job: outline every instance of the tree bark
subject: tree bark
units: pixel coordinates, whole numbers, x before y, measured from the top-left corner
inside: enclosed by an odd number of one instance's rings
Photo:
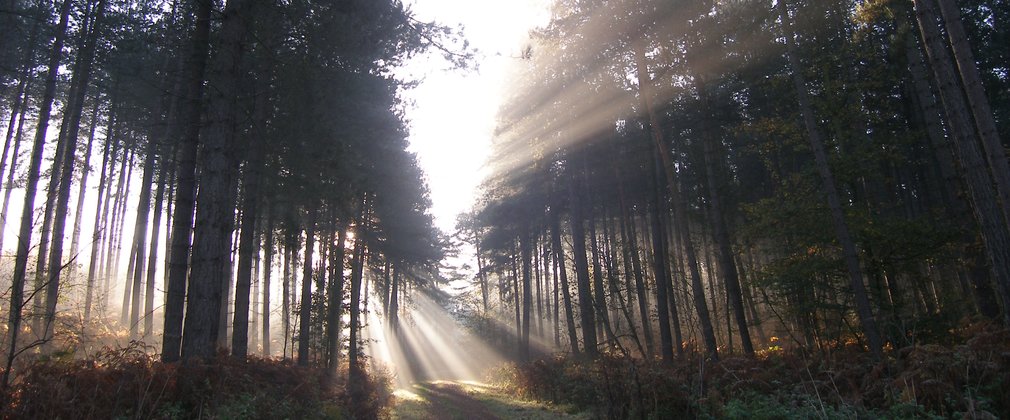
[[[239,167],[236,159],[228,170],[228,181],[227,196],[224,201],[229,211],[225,221],[224,248],[228,252],[223,259],[221,279],[221,296],[218,334],[215,348],[228,350],[230,343],[228,332],[232,303],[231,295],[233,287],[234,267],[236,254],[233,245],[238,242],[239,231],[235,228],[236,222],[236,217],[240,216],[235,210],[238,206],[237,202],[238,176]]]
[[[282,262],[282,318],[283,340],[284,346],[282,352],[282,357],[287,358],[288,343],[291,327],[291,302],[292,298],[290,288],[292,270],[293,250],[296,246],[294,242],[298,240],[289,232],[285,232],[286,237],[285,239]]]
[[[555,255],[555,260],[558,265],[558,271],[560,279],[562,300],[564,307],[565,318],[568,336],[571,347],[572,354],[576,356],[580,354],[578,343],[578,339],[570,294],[570,289],[567,274],[567,270],[564,250],[562,245],[560,219],[558,206],[556,205],[550,209],[551,225],[552,245]]]
[[[155,285],[158,259],[161,224],[167,179],[169,162],[162,157],[160,165],[154,204],[154,212],[151,224],[151,236],[145,285],[144,304],[144,331],[143,336],[148,339],[153,334]]]
[[[271,313],[270,302],[271,280],[274,246],[274,211],[270,207],[266,221],[266,226],[264,229],[264,239],[263,274],[262,321],[262,331],[263,355],[267,357],[271,357],[270,317]]]
[[[591,288],[584,229],[581,198],[576,187],[576,177],[574,168],[569,175],[569,188],[571,207],[571,224],[573,248],[581,322],[585,354],[591,359],[595,359],[599,356],[593,298]]]
[[[242,0],[228,0],[222,19],[219,70],[221,74],[217,82],[216,96],[211,102],[211,117],[204,143],[193,243],[192,265],[188,287],[182,354],[182,358],[199,357],[209,360],[215,356],[219,335],[227,332],[220,330],[222,313],[222,297],[231,255],[230,238],[235,216],[232,189],[233,151],[236,132],[236,106],[238,74],[243,52],[244,16],[241,11],[246,2]]]
[[[529,361],[530,357],[530,339],[531,317],[532,294],[531,285],[531,255],[532,241],[528,226],[524,224],[520,229],[520,247],[522,271],[522,285],[521,289],[522,297],[522,322],[521,333],[519,343],[519,359],[522,361]],[[519,293],[519,289],[515,292]]]
[[[341,321],[342,313],[344,275],[345,245],[348,227],[344,225],[339,225],[336,243],[332,245],[334,249],[330,254],[330,271],[328,289],[327,319],[326,338],[328,359],[326,364],[328,373],[334,375],[339,366]],[[394,274],[391,285],[390,298],[387,309],[388,319],[391,321],[395,319],[397,285],[397,275]]]
[[[134,231],[133,251],[131,253],[134,259],[133,272],[128,273],[128,281],[132,280],[132,295],[129,287],[124,295],[124,315],[127,310],[125,303],[129,302],[129,326],[131,339],[137,339],[140,333],[141,289],[145,274],[146,263],[154,264],[154,261],[147,260],[147,232],[150,220],[152,186],[154,181],[155,164],[157,155],[155,142],[149,140],[147,147],[141,185],[141,189],[137,209],[137,213]],[[152,242],[152,247],[157,246]],[[158,225],[154,225],[156,230]]]
[[[639,244],[633,215],[627,214],[624,221],[621,222],[622,228],[622,233],[626,228],[627,232],[626,246],[631,259],[632,269],[639,313],[648,358],[652,359],[655,346],[652,330],[651,318],[648,306],[648,301],[641,260],[639,254]]]
[[[313,309],[312,296],[312,292],[313,256],[315,244],[315,235],[317,214],[314,206],[310,206],[307,212],[306,229],[305,227],[306,237],[304,259],[301,294],[301,298],[299,326],[299,346],[297,363],[301,366],[308,366],[309,358],[311,315]]]
[[[480,239],[476,232],[474,232],[473,240],[475,248],[475,254],[478,271],[477,275],[480,283],[482,303],[483,315],[488,317],[488,302],[489,294],[487,280],[487,275],[481,254]]]
[[[253,254],[257,252],[257,244],[255,240],[256,222],[258,215],[259,187],[259,180],[265,152],[263,136],[254,135],[250,147],[249,156],[243,176],[243,195],[241,229],[239,244],[238,269],[236,282],[235,305],[235,311],[233,323],[232,348],[232,355],[244,359],[248,353],[249,303],[249,289],[253,274],[252,266]]]
[[[395,264],[392,268],[393,272],[389,306],[388,323],[393,333],[396,334],[398,330],[399,322],[399,287],[401,277],[400,270]],[[337,333],[339,339],[339,327]],[[340,290],[341,295],[342,297],[342,290]]]
[[[257,227],[254,240],[255,245],[253,253],[253,260],[251,270],[251,301],[249,307],[250,312],[249,317],[249,326],[246,332],[249,340],[249,347],[254,353],[260,346],[259,324],[260,320],[258,311],[260,307],[261,285],[258,277],[260,272],[262,243],[260,233],[261,227]],[[263,220],[258,219],[256,224],[261,225]],[[236,289],[238,282],[236,279]]]
[[[665,197],[661,194],[662,184],[661,179],[658,175],[658,158],[656,158],[654,168],[654,180],[653,203],[650,213],[651,226],[650,230],[651,234],[653,257],[653,267],[657,308],[657,315],[659,323],[660,339],[660,356],[665,363],[672,363],[674,354],[674,342],[671,334],[669,296],[673,292],[668,288],[672,285],[668,275],[667,258],[668,252],[664,235],[665,231],[660,214],[666,213],[665,204]],[[681,343],[676,343],[679,355],[680,353]]]
[[[598,242],[598,236],[596,230],[596,221],[590,206],[588,221],[588,232],[593,271],[592,275],[593,301],[597,318],[597,336],[602,332],[611,346],[617,345],[616,338],[613,334],[610,319],[606,298],[606,290],[603,280],[603,270],[601,262],[601,254]]]
[[[179,123],[184,129],[177,156],[176,189],[172,216],[171,252],[165,311],[164,339],[162,349],[162,362],[173,362],[179,360],[182,346],[183,318],[186,296],[186,280],[189,267],[190,243],[193,226],[193,216],[195,193],[195,168],[203,101],[204,77],[209,51],[209,40],[210,18],[213,2],[209,0],[198,0],[196,4],[195,25],[190,41],[190,57],[186,66],[185,110]]]
[[[354,261],[352,267],[349,302],[350,303],[349,346],[348,360],[349,364],[349,384],[355,384],[361,380],[362,371],[359,362],[359,330],[361,326],[360,317],[361,284],[366,255],[366,245],[363,238],[366,233],[368,214],[368,199],[362,199],[362,206],[361,215],[356,226],[355,239]]]

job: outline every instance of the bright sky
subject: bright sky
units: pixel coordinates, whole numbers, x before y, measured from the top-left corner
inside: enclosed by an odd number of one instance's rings
[[[435,21],[448,26],[464,25],[464,36],[477,51],[478,71],[447,71],[448,64],[436,55],[416,59],[407,66],[407,74],[424,77],[424,82],[406,95],[416,105],[406,113],[411,122],[410,150],[416,152],[430,188],[436,226],[447,232],[453,232],[457,214],[471,208],[479,184],[486,176],[485,165],[495,124],[495,116],[508,68],[516,63],[531,29],[548,22],[547,0],[492,1],[488,0],[415,0],[409,5],[420,21]]]

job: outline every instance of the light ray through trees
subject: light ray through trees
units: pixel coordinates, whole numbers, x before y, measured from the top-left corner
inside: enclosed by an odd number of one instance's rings
[[[412,302],[405,304],[398,326],[390,325],[378,310],[370,310],[366,316],[367,321],[362,336],[366,343],[364,351],[372,363],[388,368],[395,379],[395,385],[399,388],[408,388],[415,382],[437,380],[460,380],[479,381],[483,379],[488,368],[499,365],[505,360],[501,353],[462,327],[458,321],[451,316],[447,310],[425,293],[417,293],[412,296]],[[369,301],[370,308],[380,308],[381,303],[373,295]]]

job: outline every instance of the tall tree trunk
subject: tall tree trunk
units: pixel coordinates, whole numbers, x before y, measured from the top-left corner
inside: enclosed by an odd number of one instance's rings
[[[517,261],[520,257],[516,253],[515,245],[513,246],[511,252],[510,258],[511,272],[510,278],[512,282],[512,288],[513,292],[512,296],[514,313],[515,329],[514,337],[516,338],[516,351],[513,356],[519,357],[523,346],[521,306],[522,293],[520,281],[521,272],[517,265]]]
[[[109,225],[111,230],[108,241],[103,273],[104,284],[103,293],[103,314],[109,307],[108,302],[112,294],[112,281],[118,279],[120,256],[122,244],[123,228],[125,221],[125,203],[128,196],[130,182],[132,178],[133,160],[135,156],[134,144],[136,140],[131,137],[123,147],[123,158],[120,166],[115,196],[112,205],[111,219]],[[134,259],[130,258],[131,264]]]
[[[262,331],[263,355],[267,357],[272,356],[270,330],[270,318],[271,312],[270,301],[271,281],[274,247],[274,212],[271,206],[268,210],[268,215],[266,219],[266,226],[264,229],[264,241],[263,274],[262,321]]]
[[[72,1],[64,0],[61,5],[59,22],[55,31],[55,37],[51,51],[45,81],[45,87],[40,105],[39,116],[36,123],[36,131],[30,163],[19,232],[12,283],[11,302],[9,306],[8,333],[8,354],[1,385],[5,388],[9,385],[11,368],[18,349],[17,338],[21,325],[24,300],[24,288],[33,226],[34,202],[37,191],[47,131],[56,90],[56,84]]]
[[[923,56],[915,40],[908,35],[905,48],[908,69],[916,104],[928,139],[943,181],[944,196],[949,205],[945,207],[952,220],[963,220],[970,217],[972,210],[960,193],[963,189],[958,168],[954,161],[954,153],[945,135],[939,116],[939,109],[931,88]],[[981,263],[977,265],[982,269],[976,269],[967,274],[970,282],[973,296],[981,314],[991,319],[999,317],[999,307],[995,299],[996,294],[989,282],[988,276],[974,274],[989,273],[988,269],[984,267],[986,258],[985,252],[972,247],[969,251],[969,258]],[[976,235],[972,232],[979,231],[976,220],[970,220],[971,228],[966,229],[964,243],[968,244],[976,242]],[[902,25],[908,25],[906,14],[898,13]]]
[[[708,187],[712,220],[712,228],[716,243],[716,256],[726,289],[729,302],[732,307],[735,320],[740,335],[742,348],[747,355],[752,356],[754,351],[745,315],[739,276],[734,260],[730,239],[726,223],[719,186],[716,177],[714,167],[717,161],[713,144],[715,138],[710,131],[707,139],[702,139],[703,153],[703,159]],[[703,82],[698,78],[697,85],[702,100],[706,106],[708,102]],[[714,126],[709,122],[708,131],[715,130]]]
[[[588,232],[590,247],[590,255],[592,259],[592,286],[594,290],[593,297],[593,302],[597,316],[598,335],[602,331],[610,346],[616,345],[616,339],[612,332],[608,308],[606,298],[606,290],[603,280],[603,269],[601,263],[601,254],[598,243],[598,237],[595,226],[596,220],[591,207],[588,210],[589,216],[587,221],[588,225]]]
[[[537,336],[542,339],[544,335],[543,320],[543,306],[542,283],[542,278],[541,261],[543,257],[542,249],[540,245],[539,235],[536,236],[531,245],[533,256],[533,263],[532,267],[535,275],[536,304]]]
[[[667,228],[663,238],[668,255],[667,266],[668,271],[667,276],[669,282],[667,295],[673,333],[673,339],[678,357],[683,355],[684,349],[683,343],[685,343],[677,301],[688,302],[692,300],[688,293],[689,288],[684,268],[683,253],[679,250],[684,249],[680,236],[672,234],[673,222],[669,220],[670,212],[663,213],[662,225]],[[697,327],[692,323],[690,334],[694,336],[696,332],[693,328]],[[687,312],[688,322],[693,322],[693,318]],[[681,296],[676,296],[679,291]],[[658,166],[657,171],[662,170]]]
[[[290,289],[292,270],[291,271],[293,256],[293,250],[297,239],[290,232],[286,232],[282,262],[282,318],[283,344],[282,357],[286,358],[287,354],[291,325],[291,301],[292,299]]]
[[[648,306],[648,300],[639,252],[639,244],[635,225],[632,214],[626,214],[623,218],[621,225],[622,235],[626,228],[627,236],[625,245],[630,256],[633,274],[634,274],[634,285],[637,296],[637,302],[648,359],[652,358],[655,346],[652,330],[651,318]]]
[[[100,248],[97,263],[96,291],[97,299],[95,306],[102,312],[101,317],[105,317],[104,311],[107,306],[105,302],[106,279],[109,268],[107,262],[111,256],[112,239],[114,232],[112,225],[115,208],[115,201],[111,198],[116,193],[117,159],[125,160],[127,156],[125,151],[121,150],[124,144],[119,138],[117,127],[119,125],[116,111],[111,111],[109,130],[106,136],[106,142],[112,142],[111,149],[107,150],[108,154],[107,179],[105,184],[104,193],[105,198],[99,204],[101,208],[101,213],[98,230],[102,233],[101,242],[96,245]]]
[[[131,339],[137,339],[140,331],[141,291],[142,284],[145,274],[146,263],[154,264],[154,261],[147,260],[147,232],[150,220],[152,186],[154,181],[154,176],[156,157],[156,144],[150,139],[145,152],[146,154],[142,178],[140,195],[137,207],[137,213],[134,231],[133,252],[133,272],[128,274],[128,281],[132,278],[132,294],[128,293],[124,295],[129,297],[129,326]],[[157,247],[152,241],[151,247]],[[127,309],[124,305],[124,314]],[[153,228],[157,230],[157,224]],[[124,299],[125,304],[128,300]]]
[[[671,335],[670,296],[673,290],[670,290],[671,282],[668,276],[667,258],[668,254],[661,214],[666,213],[665,206],[665,198],[660,192],[662,183],[658,175],[658,171],[655,167],[658,163],[658,157],[654,166],[654,186],[653,205],[650,211],[651,228],[650,228],[653,252],[653,269],[654,273],[657,313],[660,335],[660,356],[664,362],[669,363],[673,362],[674,348],[675,343],[680,355],[681,344],[674,341]]]
[[[477,263],[477,270],[478,268],[477,276],[480,283],[483,315],[488,317],[488,303],[489,295],[487,279],[487,274],[484,266],[480,244],[480,238],[475,230],[473,238],[473,242],[475,247],[475,256]]]
[[[825,149],[820,130],[816,122],[807,92],[807,85],[797,53],[795,43],[795,37],[785,3],[780,0],[777,5],[781,21],[781,25],[786,42],[788,63],[792,71],[792,77],[798,103],[803,119],[806,133],[814,155],[816,166],[822,180],[837,238],[842,248],[850,282],[850,288],[854,295],[857,313],[863,333],[866,337],[871,352],[876,359],[882,356],[882,342],[879,331],[863,281],[862,270],[859,263],[858,254],[847,223]]]
[[[980,79],[975,59],[962,23],[961,14],[956,0],[936,0],[940,7],[945,29],[950,41],[950,45],[957,65],[964,92],[970,108],[972,116],[996,185],[1000,200],[1003,204],[1004,216],[1010,226],[1010,165],[1007,160],[1006,151],[998,133],[986,93]],[[917,0],[917,4],[930,0]]]
[[[91,115],[88,141],[85,147],[85,154],[82,164],[81,179],[77,196],[73,228],[72,232],[69,256],[75,263],[71,265],[70,273],[70,277],[73,277],[74,270],[77,265],[81,231],[83,223],[83,214],[85,198],[87,190],[87,180],[91,170],[90,165],[92,150],[98,122],[98,112],[101,102],[99,98],[95,98],[95,103]]]
[[[297,323],[297,319],[295,316],[295,308],[299,307],[297,274],[298,272],[298,260],[301,243],[300,233],[296,231],[289,233],[291,242],[290,257],[287,261],[290,266],[289,270],[290,276],[286,284],[291,288],[288,290],[289,298],[288,314],[289,320],[289,327],[287,340],[290,344],[290,354],[293,359],[295,356],[294,339]]]
[[[161,221],[164,210],[166,187],[175,173],[175,165],[170,157],[177,149],[173,143],[177,138],[178,134],[179,110],[183,100],[183,80],[176,79],[173,83],[165,123],[165,128],[158,142],[153,144],[149,147],[148,154],[159,154],[157,190],[155,194],[154,213],[151,225],[152,229],[145,282],[144,319],[144,337],[149,337],[153,332],[155,286],[159,248]],[[150,201],[150,185],[142,186],[141,197],[141,208],[145,212],[150,211],[143,205],[144,199],[144,190],[147,190],[147,200]],[[167,57],[164,61],[165,67],[171,64]],[[154,170],[153,159],[150,170]],[[183,70],[180,62],[178,70]],[[149,169],[145,168],[145,178]],[[134,304],[139,306],[139,301]],[[165,243],[168,246],[170,240]]]
[[[567,331],[572,353],[577,357],[580,353],[570,293],[570,289],[567,274],[567,270],[561,238],[561,229],[558,205],[554,205],[550,210],[551,224],[552,245],[555,255],[555,261],[557,261],[561,292],[564,308]]]
[[[238,242],[239,231],[235,228],[236,217],[240,216],[235,210],[238,206],[237,201],[238,179],[237,173],[239,169],[238,162],[235,160],[228,172],[228,181],[227,196],[225,200],[226,206],[229,210],[229,217],[224,218],[225,224],[224,247],[227,251],[227,255],[223,259],[221,279],[221,296],[218,334],[216,342],[216,349],[228,349],[230,342],[228,333],[230,316],[229,310],[232,306],[231,294],[233,283],[235,259],[236,254],[233,245]]]
[[[211,117],[202,152],[201,175],[193,240],[192,266],[188,286],[182,353],[182,358],[197,357],[209,359],[214,357],[219,336],[226,331],[220,331],[221,305],[226,268],[230,262],[230,237],[234,219],[234,206],[231,199],[232,155],[236,133],[237,83],[243,48],[242,41],[245,31],[244,0],[228,0],[222,19],[220,48],[218,52],[220,77],[215,85],[217,94],[211,101]]]
[[[556,257],[557,254],[553,246],[553,238],[551,238],[550,252],[552,253],[550,258],[551,264],[551,283],[553,295],[553,310],[552,315],[554,339],[555,348],[561,350],[560,311],[560,290],[558,272],[560,263]]]
[[[522,285],[521,289],[522,295],[522,322],[521,333],[519,343],[519,359],[522,361],[529,361],[530,357],[530,338],[532,294],[531,285],[531,255],[532,241],[530,233],[530,228],[527,224],[520,228],[520,247],[522,271]],[[519,293],[519,289],[515,292]]]
[[[145,282],[144,307],[144,337],[149,338],[153,334],[155,285],[157,269],[157,263],[159,252],[161,223],[165,196],[166,183],[170,172],[168,169],[169,163],[167,159],[162,158],[160,165],[154,204],[154,212],[151,225],[151,238],[148,259],[148,264]]]
[[[114,164],[114,157],[117,152],[118,144],[113,140],[115,123],[115,115],[111,110],[115,108],[110,103],[110,115],[103,150],[102,168],[99,179],[97,203],[99,207],[95,214],[94,227],[91,244],[91,251],[85,295],[84,322],[85,328],[89,325],[92,311],[95,281],[98,270],[104,235],[107,233],[102,221],[106,219],[108,213],[107,184],[107,177]],[[103,202],[103,195],[107,196]],[[117,147],[109,147],[115,145]]]
[[[243,194],[241,228],[239,243],[239,255],[235,299],[235,311],[233,323],[232,348],[232,355],[244,359],[248,353],[249,303],[249,289],[253,274],[252,266],[253,254],[257,252],[256,229],[256,220],[258,216],[259,186],[259,180],[265,152],[263,136],[254,135],[250,147],[249,157],[243,176]]]
[[[257,227],[254,240],[255,248],[253,252],[253,260],[251,270],[251,301],[249,307],[250,312],[249,317],[249,326],[246,333],[249,340],[249,346],[254,353],[260,346],[259,321],[259,314],[261,290],[261,284],[258,278],[260,272],[262,243],[260,233],[261,227]],[[261,225],[262,221],[258,219],[256,224]],[[238,289],[238,280],[236,280],[236,289]],[[235,335],[233,334],[233,340]]]
[[[7,210],[9,202],[10,191],[13,185],[13,180],[16,170],[25,117],[28,106],[28,91],[31,79],[28,75],[28,68],[22,72],[22,79],[19,83],[17,92],[11,111],[10,120],[6,133],[2,158],[0,158],[0,180],[3,174],[7,174],[8,181],[5,187],[3,207],[0,211],[0,254],[3,249],[3,238],[7,221]],[[7,163],[10,156],[10,167],[8,171]],[[13,141],[13,151],[9,150]],[[31,62],[26,62],[26,66]]]
[[[661,146],[664,140],[658,117],[652,105],[651,89],[652,85],[645,60],[644,41],[635,43],[635,56],[639,87],[639,100],[647,115],[648,121],[648,127],[654,147],[655,156],[653,160],[653,207],[650,213],[653,254],[653,266],[656,285],[657,313],[659,319],[660,339],[660,353],[664,362],[673,362],[673,341],[670,331],[670,313],[669,300],[672,294],[668,287],[672,284],[667,276],[667,259],[668,253],[665,241],[661,215],[666,213],[665,198],[662,193],[662,180],[659,167],[661,161],[666,158],[664,150]],[[680,352],[680,343],[677,343],[678,355]]]
[[[13,186],[13,182],[28,104],[28,100],[34,79],[31,70],[35,64],[35,54],[42,23],[48,21],[48,13],[43,0],[38,0],[36,6],[37,14],[28,39],[27,48],[22,59],[21,69],[19,74],[20,78],[5,138],[3,157],[0,163],[0,176],[5,172],[8,153],[13,134],[14,149],[11,156],[4,196],[3,206],[0,212],[0,255],[3,250],[3,239],[6,225],[10,193]],[[13,128],[17,120],[17,129]]]
[[[99,35],[98,26],[102,23],[106,2],[100,0],[92,11],[90,1],[83,11],[83,19],[77,47],[78,54],[73,67],[67,99],[64,111],[49,183],[43,223],[40,238],[36,275],[37,289],[45,285],[45,333],[43,337],[47,349],[55,317],[56,301],[61,278],[64,235],[69,204],[70,187],[73,177],[81,121],[94,62],[96,43]],[[39,304],[40,294],[36,294],[36,308]],[[53,249],[49,250],[51,240]]]
[[[170,362],[179,360],[182,346],[183,318],[186,296],[186,280],[189,269],[190,243],[193,226],[193,215],[195,196],[196,159],[203,102],[204,77],[209,51],[210,16],[213,4],[212,0],[198,0],[196,4],[195,25],[190,41],[190,57],[185,66],[185,110],[178,124],[184,129],[181,139],[177,157],[176,190],[172,215],[171,252],[165,311],[165,322],[161,361]]]
[[[586,240],[583,223],[582,201],[576,187],[576,175],[573,168],[569,181],[569,190],[571,206],[571,226],[578,295],[585,354],[591,359],[595,359],[599,356],[594,308],[587,257]]]
[[[395,264],[392,268],[393,272],[389,306],[388,319],[388,323],[393,333],[396,334],[398,330],[399,308],[399,297],[400,271]],[[340,330],[338,328],[337,335],[339,339]],[[342,297],[342,290],[340,290],[341,295]]]
[[[22,95],[19,111],[17,114],[17,126],[14,137],[13,142],[14,143],[10,167],[7,173],[6,181],[3,188],[3,203],[0,209],[0,254],[2,254],[3,248],[3,239],[6,225],[11,193],[14,187],[14,180],[17,166],[17,162],[24,130],[25,121],[28,107],[27,102],[27,92]],[[29,83],[26,89],[31,87]]]
[[[47,311],[47,300],[49,296],[48,286],[49,274],[48,270],[50,239],[52,235],[53,218],[59,192],[59,185],[66,147],[66,130],[68,126],[68,120],[73,112],[68,110],[64,115],[59,136],[57,137],[56,152],[50,171],[50,179],[47,187],[46,200],[44,207],[42,226],[40,230],[34,284],[34,305],[33,331],[37,334],[43,331],[45,332],[39,336],[44,342],[48,336],[49,329]],[[72,80],[68,102],[73,102],[76,83]]]
[[[173,138],[169,139],[171,145],[170,150],[166,158],[166,165],[170,167],[169,177],[167,178],[166,205],[164,213],[166,230],[165,247],[165,255],[163,259],[163,277],[162,281],[165,286],[163,288],[163,305],[167,305],[168,299],[167,287],[171,270],[172,258],[172,245],[173,241],[172,230],[174,225],[174,221],[172,217],[175,209],[175,194],[176,190],[174,182],[177,178],[176,174],[179,167],[176,160],[178,153],[178,136]],[[183,100],[181,93],[179,100]]]
[[[317,211],[313,205],[310,205],[307,216],[305,231],[306,235],[304,259],[301,294],[301,298],[299,326],[299,346],[297,363],[301,366],[308,366],[309,358],[311,315],[313,309],[312,298],[312,292],[313,256],[314,252]]]
[[[341,322],[342,312],[344,277],[345,244],[347,237],[347,225],[339,225],[336,241],[333,245],[334,249],[330,254],[330,268],[328,290],[327,319],[326,338],[328,359],[326,365],[328,374],[334,375],[339,365]],[[396,304],[397,283],[398,277],[394,274],[390,290],[390,299],[387,310],[388,318],[391,321],[395,319]]]
[[[970,122],[972,117],[968,112],[963,93],[957,83],[958,78],[953,68],[949,54],[940,37],[933,5],[926,0],[914,0],[915,11],[922,37],[948,119],[949,126],[970,196],[973,210],[980,227],[983,242],[1000,298],[1003,304],[1003,322],[1010,325],[1010,280],[1010,235],[1007,216],[1010,206],[1004,202],[1002,208],[996,197],[1003,197],[1000,184],[1004,174],[994,176],[990,171],[998,168],[987,168]]]
[[[667,184],[670,190],[671,202],[673,210],[673,217],[675,224],[675,234],[679,237],[684,250],[692,287],[693,299],[704,342],[709,356],[714,360],[718,360],[718,348],[712,324],[710,313],[705,300],[704,287],[701,277],[695,248],[691,238],[690,226],[687,220],[687,210],[685,199],[681,193],[679,181],[673,173],[673,167],[670,161],[670,155],[664,142],[659,142],[657,148],[662,160]],[[668,294],[668,298],[672,298],[673,294]]]
[[[128,266],[126,272],[126,278],[124,282],[124,287],[122,301],[120,308],[121,312],[120,325],[128,328],[128,324],[130,319],[130,304],[133,291],[133,276],[137,262],[138,248],[139,244],[137,243],[135,234],[134,239],[131,243],[130,253],[128,257]],[[116,258],[117,262],[116,266],[118,266],[118,253]],[[143,256],[139,262],[143,263]],[[123,214],[125,215],[125,210],[122,210]]]
[[[368,200],[363,198],[361,214],[356,227],[355,238],[354,260],[352,267],[349,302],[350,317],[349,348],[348,358],[349,366],[349,384],[356,384],[361,378],[362,373],[358,355],[360,350],[359,345],[360,312],[361,284],[366,255],[366,245],[363,239],[366,233],[366,221],[368,217]]]

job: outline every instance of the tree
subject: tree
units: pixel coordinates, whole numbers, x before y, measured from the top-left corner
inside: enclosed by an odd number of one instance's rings
[[[862,273],[856,248],[848,227],[835,184],[834,177],[828,162],[823,141],[809,102],[806,84],[801,65],[795,51],[794,36],[785,3],[781,2],[777,4],[788,51],[787,56],[793,71],[793,81],[796,96],[803,119],[807,137],[814,155],[817,169],[822,180],[838,241],[842,247],[849,276],[851,290],[854,295],[861,325],[868,342],[869,348],[876,358],[881,358],[883,345],[872,309],[864,286]]]
[[[43,95],[36,124],[36,131],[30,163],[19,232],[12,284],[11,300],[8,323],[9,338],[8,342],[7,365],[4,371],[2,384],[5,388],[9,384],[11,367],[18,352],[18,336],[21,326],[27,264],[32,232],[35,198],[48,125],[55,95],[58,70],[62,57],[67,25],[72,4],[71,0],[64,0],[61,4],[59,21],[48,62]]]
[[[162,360],[166,362],[176,361],[181,357],[184,319],[183,314],[187,293],[186,281],[189,268],[190,244],[193,219],[194,203],[196,196],[195,181],[196,159],[203,100],[204,77],[209,51],[210,18],[212,6],[212,1],[204,0],[196,3],[193,32],[190,38],[190,55],[184,67],[186,112],[180,117],[180,126],[184,127],[176,158],[176,190],[172,218],[171,249],[165,310],[164,337],[162,348]]]

